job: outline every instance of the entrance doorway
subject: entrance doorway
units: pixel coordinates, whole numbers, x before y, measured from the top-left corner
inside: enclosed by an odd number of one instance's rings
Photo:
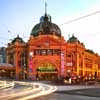
[[[38,78],[40,80],[54,80],[56,78],[57,80],[58,73],[57,69],[53,64],[49,63],[45,63],[40,65],[39,66],[37,69],[37,73],[36,78]]]

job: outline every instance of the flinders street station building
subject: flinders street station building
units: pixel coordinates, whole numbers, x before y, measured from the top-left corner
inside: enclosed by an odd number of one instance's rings
[[[98,78],[100,78],[100,56],[92,51],[93,50],[86,49],[83,43],[82,43],[73,35],[66,41],[62,35],[60,28],[55,24],[52,22],[51,17],[45,13],[45,15],[40,18],[40,23],[36,24],[31,31],[29,40],[26,42],[20,37],[19,36],[19,35],[11,41],[8,45],[6,49],[6,61],[9,66],[5,65],[0,66],[0,70],[4,70],[2,71],[4,72],[0,73],[0,76],[4,76],[4,75],[11,78],[15,78],[19,80],[27,79],[36,80],[37,78],[40,80],[52,80],[69,77],[70,78],[77,77],[81,77],[89,79]]]

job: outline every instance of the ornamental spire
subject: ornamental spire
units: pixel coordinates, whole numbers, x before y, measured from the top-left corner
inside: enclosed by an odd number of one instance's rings
[[[47,15],[47,4],[46,0],[45,1],[45,15]]]

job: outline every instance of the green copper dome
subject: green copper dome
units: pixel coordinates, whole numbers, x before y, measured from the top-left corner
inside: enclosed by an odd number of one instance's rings
[[[12,43],[14,43],[18,41],[19,42],[24,43],[23,39],[21,37],[20,38],[18,34],[17,37],[12,40]]]
[[[80,42],[73,34],[72,37],[71,36],[67,42],[74,43],[72,42],[76,42],[80,43]]]
[[[31,35],[34,36],[38,36],[40,31],[41,33],[41,34],[45,35],[48,34],[46,35],[51,34],[55,33],[55,35],[60,36],[61,36],[61,32],[59,27],[55,24],[51,22],[51,16],[50,16],[46,14],[40,18],[40,23],[35,25],[31,32]]]

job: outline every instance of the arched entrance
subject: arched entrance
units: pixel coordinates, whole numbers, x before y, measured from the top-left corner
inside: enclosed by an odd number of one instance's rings
[[[40,64],[37,68],[37,71],[36,78],[40,80],[54,80],[56,78],[57,80],[58,72],[58,71],[56,67],[54,67],[56,66],[50,63],[42,63],[44,64]]]

